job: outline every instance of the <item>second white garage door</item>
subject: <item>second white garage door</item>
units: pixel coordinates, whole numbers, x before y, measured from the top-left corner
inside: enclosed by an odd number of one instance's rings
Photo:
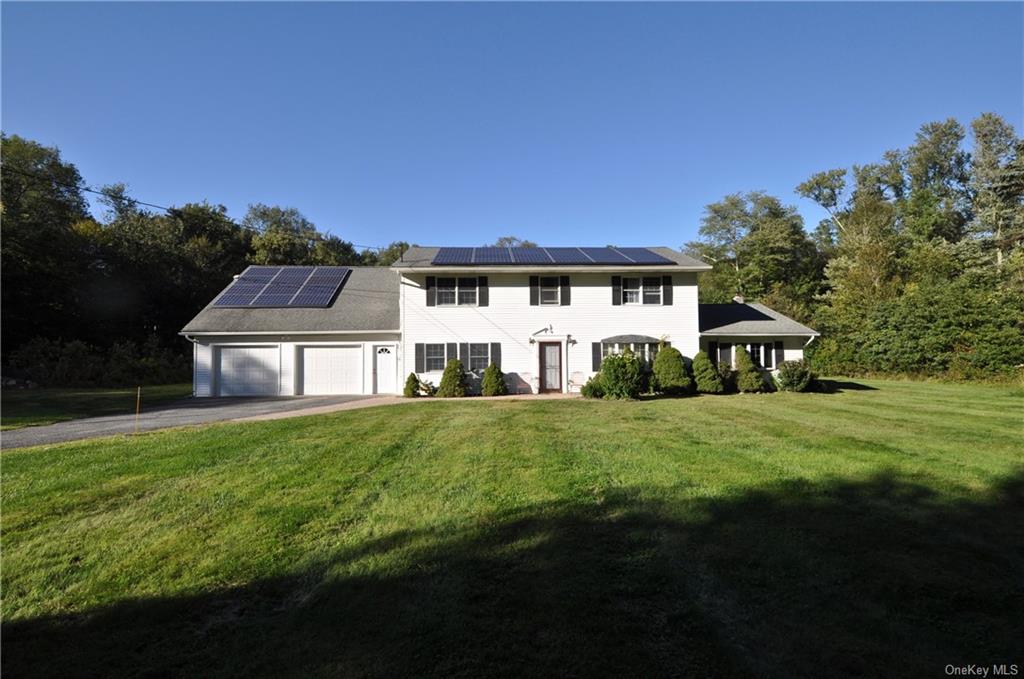
[[[300,369],[300,393],[308,395],[337,394],[359,394],[363,392],[363,379],[362,350],[360,346],[308,346],[301,348],[299,353]]]

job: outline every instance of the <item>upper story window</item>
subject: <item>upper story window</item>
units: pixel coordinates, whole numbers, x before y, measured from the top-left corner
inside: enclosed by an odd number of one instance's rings
[[[623,277],[622,282],[622,304],[631,305],[662,305],[662,291],[663,281],[658,277]]]
[[[559,277],[554,276],[550,277],[540,277],[540,305],[560,305],[560,291],[561,287]]]
[[[436,305],[441,306],[468,305],[473,306],[477,304],[477,277],[467,277],[457,278],[451,277],[437,277]]]

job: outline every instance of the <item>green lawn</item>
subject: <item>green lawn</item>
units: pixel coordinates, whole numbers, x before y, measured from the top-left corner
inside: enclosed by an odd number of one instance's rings
[[[72,389],[47,388],[43,389],[5,390],[0,395],[0,429],[12,429],[49,424],[56,422],[95,416],[135,413],[136,404],[136,388]],[[192,394],[192,384],[187,383],[142,387],[142,408],[183,398]]]
[[[433,401],[260,423],[226,424],[3,453],[3,669],[12,676],[438,675],[701,676],[943,675],[945,664],[1021,662],[1020,614],[1024,607],[1024,389],[872,380],[829,394],[773,394],[622,403],[583,401]]]

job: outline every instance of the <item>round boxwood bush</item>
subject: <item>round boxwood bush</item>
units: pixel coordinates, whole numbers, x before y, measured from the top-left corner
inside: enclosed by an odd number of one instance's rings
[[[482,378],[481,391],[483,396],[496,396],[505,395],[509,392],[502,372],[493,362],[486,367]]]
[[[447,362],[440,384],[436,393],[437,397],[461,397],[465,396],[467,387],[464,368],[460,360],[456,359],[452,359]]]
[[[662,393],[670,395],[683,395],[692,393],[694,386],[694,382],[684,358],[677,348],[669,346],[662,346],[657,353],[653,364],[654,382],[656,389]]]
[[[784,361],[778,365],[777,372],[775,376],[775,380],[779,390],[801,392],[807,391],[810,387],[814,378],[812,372],[804,360],[800,360]]]
[[[634,353],[628,350],[621,354],[608,356],[603,360],[600,373],[602,386],[604,391],[604,398],[615,399],[636,399],[641,392],[643,380],[640,362]]]
[[[692,366],[696,385],[696,390],[701,393],[712,394],[720,394],[725,393],[725,387],[723,383],[722,378],[715,366],[711,361],[707,353],[700,351],[695,355]]]
[[[755,366],[750,356],[745,347],[738,345],[736,348],[736,365],[737,371],[736,381],[738,390],[743,393],[754,393],[763,391],[765,387],[765,381],[763,376],[759,369]]]
[[[420,393],[421,385],[419,380],[415,373],[410,373],[404,385],[403,394],[406,397],[419,397]]]

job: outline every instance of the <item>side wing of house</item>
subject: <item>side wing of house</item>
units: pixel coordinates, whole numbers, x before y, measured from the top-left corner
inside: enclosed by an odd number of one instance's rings
[[[729,304],[700,304],[700,349],[706,352],[714,362],[735,366],[736,346],[744,346],[756,364],[766,370],[775,370],[781,362],[802,359],[806,348],[820,333],[776,311],[757,303],[734,302]]]

